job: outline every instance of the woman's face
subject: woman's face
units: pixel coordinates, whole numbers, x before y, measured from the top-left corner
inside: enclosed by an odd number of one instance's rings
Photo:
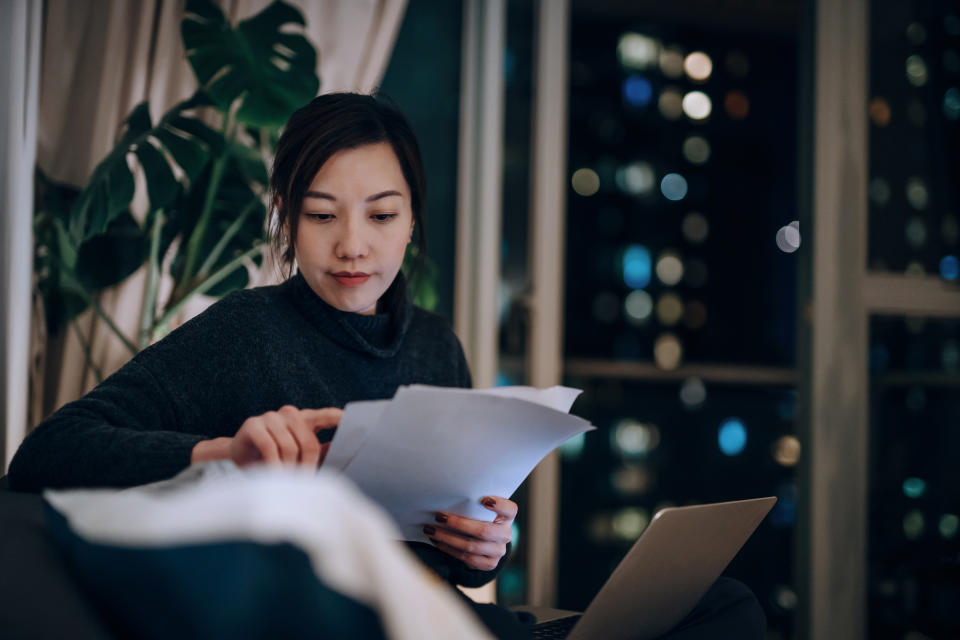
[[[410,190],[391,144],[384,142],[340,151],[331,156],[314,177],[304,197],[295,244],[296,259],[300,270],[310,287],[326,302],[339,310],[364,314],[374,314],[378,301],[393,281],[401,266],[407,245],[411,240],[413,224]]]

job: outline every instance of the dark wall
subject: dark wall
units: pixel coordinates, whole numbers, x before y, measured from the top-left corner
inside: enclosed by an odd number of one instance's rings
[[[454,253],[455,247],[461,43],[461,3],[444,0],[410,0],[390,62],[381,85],[381,93],[391,98],[409,119],[420,144],[427,175],[428,189],[426,212],[428,254],[435,268],[429,271],[434,276],[437,296],[435,310],[452,321],[453,311]]]

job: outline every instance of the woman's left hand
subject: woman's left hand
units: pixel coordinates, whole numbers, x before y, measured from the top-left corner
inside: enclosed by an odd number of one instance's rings
[[[423,531],[437,548],[462,561],[470,568],[486,571],[496,568],[500,560],[506,553],[506,546],[512,539],[512,526],[518,510],[517,503],[502,497],[485,497],[480,501],[483,506],[497,514],[492,522],[477,520],[445,512],[437,512],[435,516],[436,524],[424,525]]]

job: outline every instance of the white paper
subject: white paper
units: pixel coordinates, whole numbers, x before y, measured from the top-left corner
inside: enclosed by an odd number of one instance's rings
[[[475,393],[517,398],[543,405],[564,413],[568,413],[577,397],[581,394],[582,390],[561,386],[554,386],[544,389],[526,386],[504,386],[475,390]]]
[[[426,541],[421,526],[434,521],[435,511],[447,511],[490,522],[496,515],[479,503],[484,496],[510,497],[542,458],[569,438],[594,428],[586,420],[566,413],[579,391],[560,387],[544,390],[525,388],[499,388],[495,391],[416,386],[402,387],[391,401],[378,401],[380,407],[355,408],[370,402],[348,403],[344,414],[352,414],[344,445],[347,453],[339,453],[341,433],[339,427],[328,454],[336,461],[348,460],[342,470],[362,491],[388,511],[400,526],[404,539]],[[357,425],[352,417],[378,419],[377,424]],[[360,439],[359,433],[364,434],[358,449],[351,451]]]
[[[389,399],[349,403],[345,408],[334,437],[336,445],[331,444],[323,463],[323,469],[343,470],[349,463],[367,440],[371,431],[379,424],[382,414],[390,403]]]

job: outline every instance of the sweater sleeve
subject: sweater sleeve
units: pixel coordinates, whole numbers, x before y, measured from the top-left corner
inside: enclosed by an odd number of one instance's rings
[[[85,396],[64,406],[37,427],[24,441],[11,462],[9,476],[11,489],[22,491],[39,491],[45,488],[83,487],[125,487],[167,478],[189,466],[192,447],[208,436],[181,431],[175,409],[159,381],[138,356]]]
[[[224,297],[153,345],[146,348],[87,395],[60,408],[25,439],[10,465],[9,473],[11,489],[36,492],[45,488],[96,487],[127,487],[169,478],[188,467],[193,447],[204,439],[234,434],[244,418],[261,412],[250,389],[255,388],[261,368],[257,348],[264,340],[264,326],[273,326],[264,297],[253,291],[238,291]]]

